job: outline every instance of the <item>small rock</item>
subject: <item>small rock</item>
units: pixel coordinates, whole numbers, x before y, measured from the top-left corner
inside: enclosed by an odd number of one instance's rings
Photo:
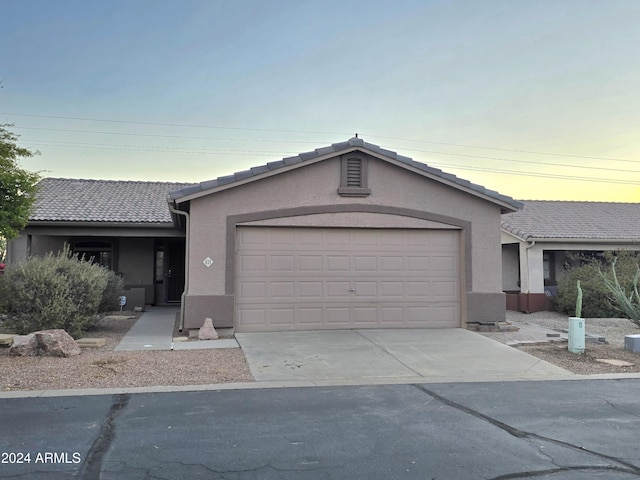
[[[203,325],[199,330],[198,335],[198,340],[214,340],[219,338],[218,334],[213,326],[212,319],[210,318],[206,318]]]
[[[81,350],[73,338],[63,329],[37,331],[26,335],[18,335],[13,339],[13,343],[9,350],[9,355],[18,356],[42,356],[65,357],[75,356],[80,354]]]

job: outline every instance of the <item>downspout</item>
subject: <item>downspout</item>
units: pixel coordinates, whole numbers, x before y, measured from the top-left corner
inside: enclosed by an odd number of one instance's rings
[[[525,247],[525,253],[526,253],[525,257],[526,273],[525,271],[527,284],[526,298],[525,296],[526,301],[526,305],[525,309],[526,313],[530,313],[530,307],[529,302],[530,298],[531,282],[529,264],[530,266],[529,259],[529,250],[536,245],[536,240],[526,240],[527,244]]]
[[[174,202],[168,202],[169,210],[174,214],[184,216],[185,220],[185,276],[184,289],[181,295],[181,303],[179,321],[179,331],[182,332],[184,328],[185,318],[185,300],[189,284],[189,253],[190,217],[188,213],[184,211],[176,209]]]
[[[530,292],[530,282],[529,261],[529,250],[536,245],[536,240],[526,240],[527,243],[525,247],[525,254],[526,252],[525,258],[526,272],[525,272],[527,280],[527,290],[526,294]]]

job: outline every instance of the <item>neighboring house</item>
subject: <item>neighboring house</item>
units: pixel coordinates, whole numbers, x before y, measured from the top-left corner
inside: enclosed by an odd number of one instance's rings
[[[558,279],[571,264],[573,255],[580,252],[598,255],[605,251],[620,250],[640,250],[640,203],[631,203],[556,201],[524,201],[524,206],[520,211],[502,216],[503,289],[507,294],[507,309],[528,312],[550,309],[552,305],[551,298],[555,293]]]
[[[391,327],[417,328],[465,326],[467,322],[504,320],[505,316],[505,295],[502,290],[500,220],[503,213],[515,211],[522,205],[515,200],[356,138],[207,182],[187,186],[136,182],[94,182],[102,193],[100,203],[78,219],[83,225],[74,229],[74,219],[63,213],[69,201],[90,206],[92,202],[74,199],[73,191],[65,190],[66,202],[50,197],[45,201],[50,213],[42,217],[42,200],[18,244],[24,253],[11,252],[14,260],[25,256],[28,243],[33,254],[60,247],[63,241],[71,241],[76,252],[83,248],[111,259],[111,268],[122,273],[128,286],[141,285],[147,289],[149,304],[177,300],[176,292],[167,285],[176,271],[185,276],[181,316],[185,330],[199,329],[206,317],[213,318],[215,327],[234,327],[238,331],[261,331]],[[129,186],[119,194],[117,211],[105,189],[108,184]],[[77,195],[82,195],[90,181],[46,179],[41,192],[46,192],[47,182],[77,183]],[[169,193],[169,203],[158,201],[163,192]],[[167,260],[183,254],[184,264]],[[132,197],[148,199],[144,204]]]

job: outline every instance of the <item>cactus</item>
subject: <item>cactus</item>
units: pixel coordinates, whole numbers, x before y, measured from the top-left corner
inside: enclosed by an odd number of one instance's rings
[[[583,293],[583,292],[580,285],[580,280],[578,280],[577,283],[577,295],[576,302],[575,315],[577,318],[581,318],[582,307]]]
[[[632,280],[631,290],[628,294],[620,283],[615,269],[617,258],[612,262],[612,274],[611,279],[601,271],[599,272],[603,280],[611,295],[611,299],[623,314],[633,323],[640,327],[640,266],[636,264],[636,272]]]

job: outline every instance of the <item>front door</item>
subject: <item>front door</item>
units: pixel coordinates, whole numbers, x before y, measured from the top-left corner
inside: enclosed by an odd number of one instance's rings
[[[185,243],[184,239],[167,239],[165,240],[159,240],[156,244],[156,281],[157,303],[165,303],[180,302],[184,288],[185,276]]]

